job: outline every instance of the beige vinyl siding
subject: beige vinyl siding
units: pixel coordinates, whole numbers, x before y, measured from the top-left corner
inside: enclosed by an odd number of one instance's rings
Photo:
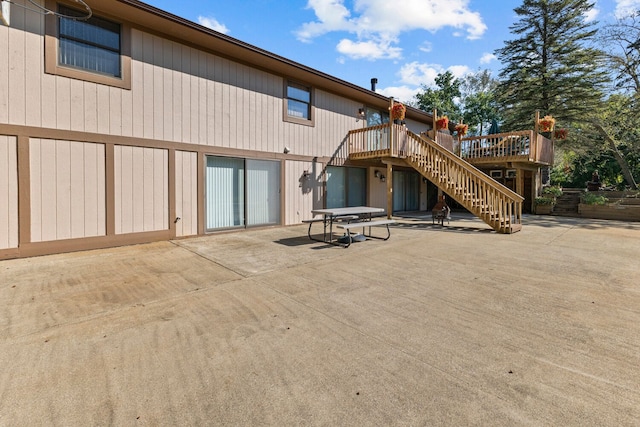
[[[176,236],[185,236],[196,235],[198,231],[197,203],[198,199],[197,178],[197,153],[189,152],[176,151],[175,171],[176,193],[176,216],[180,218],[176,223]]]
[[[99,236],[105,236],[105,146],[101,144],[42,139],[30,139],[31,237],[32,242]]]
[[[164,230],[169,229],[168,174],[168,150],[125,146],[115,146],[114,153],[115,211],[115,230],[116,234]]]
[[[333,156],[337,146],[343,142],[348,131],[356,127],[355,114],[360,104],[334,94],[314,89],[315,109],[315,127],[283,122],[283,96],[285,80],[281,77],[132,28],[132,89],[128,90],[44,73],[43,16],[34,13],[24,14],[20,8],[12,8],[12,27],[0,27],[0,72],[0,105],[8,105],[11,98],[11,108],[0,109],[0,121],[13,124],[49,127],[65,130],[101,133],[118,136],[130,136],[158,140],[278,153],[287,145],[293,154],[312,156]],[[342,158],[347,148],[342,146],[337,155]]]
[[[383,182],[378,178],[375,177],[375,171],[377,170],[386,176],[387,172],[386,166],[378,167],[368,168],[367,177],[369,185],[368,190],[368,198],[369,196],[368,205],[385,209],[387,208],[387,181]]]
[[[285,162],[285,180],[284,184],[286,205],[285,210],[285,225],[300,224],[302,220],[312,218],[311,210],[315,208],[321,208],[323,199],[322,190],[323,186],[320,174],[323,166],[317,163],[314,170],[314,162],[292,161]],[[303,174],[305,170],[309,171],[311,176],[308,181],[303,178]]]
[[[430,123],[422,123],[414,120],[408,119],[406,121],[406,125],[409,130],[414,133],[419,134],[423,132],[426,132],[431,129]]]
[[[0,249],[18,248],[18,197],[17,162],[17,141],[15,137],[10,136],[0,135]]]
[[[2,32],[6,32],[2,38],[6,38],[6,55],[10,59],[8,69],[2,84],[7,86],[1,92],[6,92],[10,101],[10,105],[7,118],[9,123],[26,124],[26,89],[27,71],[29,68],[26,61],[31,60],[36,61],[34,67],[40,62],[40,58],[37,58],[27,52],[27,40],[33,37],[26,31],[22,31],[16,28],[19,26],[24,28],[25,15],[24,11],[16,11],[17,13],[11,13],[11,20],[12,26],[8,28],[2,26]],[[20,8],[12,7],[12,12],[16,9],[22,9]],[[31,83],[36,84],[37,80]],[[5,60],[0,60],[0,62],[5,62]]]
[[[11,30],[8,26],[0,25],[0,123],[9,123],[9,74],[10,64],[8,59],[9,57],[9,34]]]

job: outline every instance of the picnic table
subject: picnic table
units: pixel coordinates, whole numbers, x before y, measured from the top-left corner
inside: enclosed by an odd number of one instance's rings
[[[344,229],[348,238],[345,247],[348,247],[353,241],[350,229],[362,227],[364,232],[361,234],[368,238],[380,238],[375,236],[371,235],[371,227],[376,226],[387,226],[388,236],[382,240],[387,240],[390,236],[388,225],[394,223],[394,220],[384,219],[375,220],[372,218],[376,215],[384,214],[385,210],[381,208],[365,206],[318,209],[310,211],[314,217],[318,215],[322,217],[302,221],[305,223],[309,223],[308,236],[311,240],[334,244],[333,229],[335,223],[337,223],[337,227]],[[315,238],[311,233],[312,225],[317,222],[323,222],[323,236],[322,240]],[[369,227],[369,233],[365,234],[365,227]]]

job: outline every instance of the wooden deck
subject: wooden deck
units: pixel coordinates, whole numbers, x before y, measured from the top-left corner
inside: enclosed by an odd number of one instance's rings
[[[479,136],[472,136],[461,138],[458,153],[460,157],[475,165],[512,162],[527,163],[543,166],[553,164],[554,148],[551,140],[531,130],[521,131]]]
[[[523,197],[493,179],[456,154],[449,148],[439,144],[427,135],[416,135],[403,126],[394,124],[388,124],[356,130],[349,133],[349,158],[353,160],[378,159],[396,159],[413,168],[468,210],[480,218],[497,231],[501,233],[513,233],[521,230]],[[448,134],[443,139],[447,141],[452,140]],[[434,134],[437,140],[440,134]]]

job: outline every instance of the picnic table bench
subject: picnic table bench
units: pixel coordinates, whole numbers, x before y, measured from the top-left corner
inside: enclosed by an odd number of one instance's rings
[[[351,229],[358,228],[362,227],[362,235],[368,238],[374,238],[387,241],[390,237],[390,232],[389,225],[395,223],[395,220],[387,219],[380,219],[376,220],[372,220],[355,222],[350,222],[342,224],[337,225],[337,227],[346,230],[347,244],[346,242],[345,248],[349,247],[353,240],[353,236],[350,231]],[[371,228],[376,226],[386,226],[387,233],[387,237],[381,237],[372,235]],[[368,226],[369,231],[368,234],[365,231]]]
[[[353,242],[353,238],[351,234],[350,230],[356,228],[363,227],[363,236],[387,240],[390,236],[388,225],[396,221],[385,219],[374,219],[375,216],[384,214],[384,209],[380,208],[363,206],[355,207],[316,209],[311,211],[313,215],[321,215],[323,217],[304,220],[301,222],[309,224],[308,233],[308,237],[312,240],[335,244],[343,243],[347,248]],[[376,226],[387,226],[387,238],[382,238],[371,235],[371,227]],[[336,222],[336,227],[343,228],[346,232],[344,242],[334,241],[333,232],[333,226]],[[323,225],[323,236],[322,240],[314,237],[311,232],[312,225],[321,222]],[[365,234],[365,227],[369,226],[369,235]]]

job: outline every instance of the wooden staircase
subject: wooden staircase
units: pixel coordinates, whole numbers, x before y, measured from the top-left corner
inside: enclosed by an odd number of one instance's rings
[[[403,160],[462,206],[481,219],[499,233],[509,234],[522,230],[522,205],[524,198],[496,181],[450,151],[426,136],[419,136],[398,125],[390,125],[390,143],[375,147],[376,157],[390,157]],[[371,138],[364,134],[366,130],[350,134],[350,157],[356,159],[371,158],[369,146]]]

